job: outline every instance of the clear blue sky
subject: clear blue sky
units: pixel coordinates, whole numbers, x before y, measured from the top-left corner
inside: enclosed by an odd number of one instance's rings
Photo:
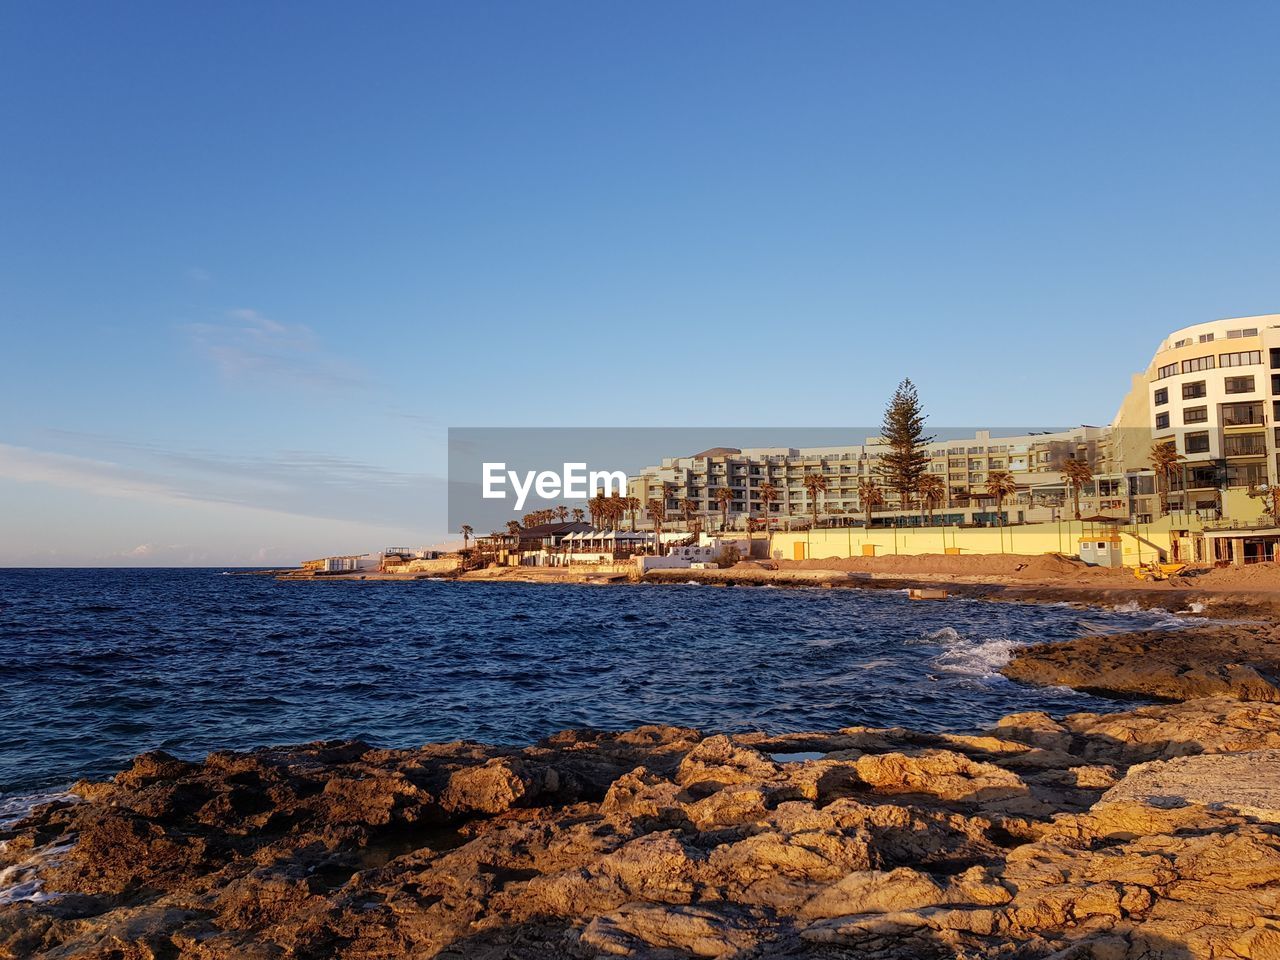
[[[6,3],[0,17],[0,564],[273,562],[443,536],[444,429],[451,425],[833,425],[873,423],[897,379],[912,376],[937,426],[1109,422],[1129,380],[1168,330],[1202,320],[1280,310],[1280,8],[1273,3],[465,3]],[[665,402],[672,383],[695,404]]]

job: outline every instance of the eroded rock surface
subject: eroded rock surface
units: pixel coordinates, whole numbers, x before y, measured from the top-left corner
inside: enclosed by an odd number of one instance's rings
[[[0,868],[45,897],[0,906],[0,956],[126,960],[158,958],[532,958],[851,957],[1263,958],[1280,956],[1280,837],[1272,773],[1280,768],[1280,706],[1220,697],[1108,715],[1014,714],[987,731],[961,735],[864,728],[783,736],[708,736],[683,728],[647,727],[623,733],[568,732],[522,750],[458,743],[385,751],[353,741],[210,755],[202,764],[145,754],[109,783],[77,784],[78,803],[50,803],[1,837]]]
[[[1231,695],[1242,700],[1280,702],[1280,623],[1256,622],[1173,631],[1110,635],[1084,636],[1067,642],[1040,644],[1019,650],[1002,672],[1013,679],[1046,685],[1060,685],[1107,694],[1174,701]]]

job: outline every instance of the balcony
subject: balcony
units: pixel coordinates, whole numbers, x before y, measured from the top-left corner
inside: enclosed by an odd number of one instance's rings
[[[1239,403],[1222,405],[1223,427],[1245,426],[1256,425],[1260,426],[1265,423],[1264,408],[1263,403]]]

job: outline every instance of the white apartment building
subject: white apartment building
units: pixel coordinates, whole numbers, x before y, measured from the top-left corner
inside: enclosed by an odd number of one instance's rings
[[[1219,320],[1187,327],[1170,334],[1161,344],[1136,389],[1146,390],[1148,410],[1146,424],[1118,423],[1116,429],[1147,428],[1153,443],[1171,443],[1186,460],[1171,484],[1171,499],[1176,507],[1204,515],[1225,510],[1224,498],[1231,493],[1261,489],[1280,478],[1280,383],[1280,314],[1238,319]]]

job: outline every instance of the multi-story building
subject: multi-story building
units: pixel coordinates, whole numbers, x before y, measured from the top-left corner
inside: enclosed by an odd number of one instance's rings
[[[1146,523],[1159,516],[1158,486],[1150,455],[1154,444],[1172,444],[1184,459],[1167,483],[1169,506],[1187,521],[1258,520],[1265,502],[1257,493],[1280,481],[1280,314],[1204,323],[1178,330],[1162,342],[1144,373],[1135,374],[1113,422],[1106,427],[1082,426],[1071,430],[1000,437],[983,430],[963,439],[936,440],[927,446],[930,472],[945,479],[946,496],[935,512],[938,522],[993,522],[994,505],[985,488],[992,470],[1009,471],[1019,488],[1004,503],[1006,522],[1060,518],[1075,496],[1062,470],[1069,458],[1088,462],[1094,478],[1081,489],[1081,514]],[[695,455],[665,459],[631,479],[629,493],[643,502],[662,497],[669,517],[680,517],[687,501],[700,517],[723,513],[716,491],[725,487],[734,494],[728,512],[732,524],[766,515],[758,489],[767,481],[779,494],[768,510],[770,518],[809,518],[815,511],[803,478],[814,472],[825,477],[827,490],[818,494],[817,514],[827,522],[859,522],[866,515],[858,495],[859,481],[878,477],[877,462],[885,449],[882,439],[869,438],[862,444],[816,448],[715,448]],[[875,515],[894,522],[917,522],[919,507],[900,504],[880,482],[886,502]]]
[[[665,459],[630,479],[629,494],[644,503],[661,497],[668,518],[679,518],[687,502],[699,517],[723,514],[717,491],[727,488],[733,495],[727,514],[736,525],[745,514],[758,519],[766,515],[760,487],[770,482],[778,495],[768,508],[769,517],[788,520],[813,517],[815,504],[805,483],[806,475],[820,474],[827,488],[817,493],[816,513],[827,521],[855,523],[866,517],[858,487],[864,480],[875,479],[886,502],[875,509],[875,518],[919,522],[920,506],[901,504],[879,477],[878,462],[886,449],[883,440],[869,437],[865,443],[822,448],[716,448],[689,456]],[[1004,520],[1053,519],[1072,498],[1062,467],[1071,458],[1089,463],[1097,477],[1082,493],[1082,511],[1128,517],[1136,511],[1129,494],[1138,492],[1139,484],[1106,475],[1108,428],[1081,426],[1071,430],[1001,437],[982,430],[969,437],[936,440],[926,447],[930,459],[928,471],[944,479],[945,495],[934,511],[934,522],[995,522],[994,501],[985,486],[994,471],[1010,472],[1019,489],[1003,503]]]
[[[1234,518],[1261,512],[1262,499],[1248,496],[1280,481],[1280,378],[1280,314],[1205,322],[1173,332],[1160,345],[1145,372],[1136,377],[1112,429],[1113,444],[1127,467],[1149,459],[1152,444],[1171,444],[1184,459],[1169,482],[1170,508],[1203,519]]]

